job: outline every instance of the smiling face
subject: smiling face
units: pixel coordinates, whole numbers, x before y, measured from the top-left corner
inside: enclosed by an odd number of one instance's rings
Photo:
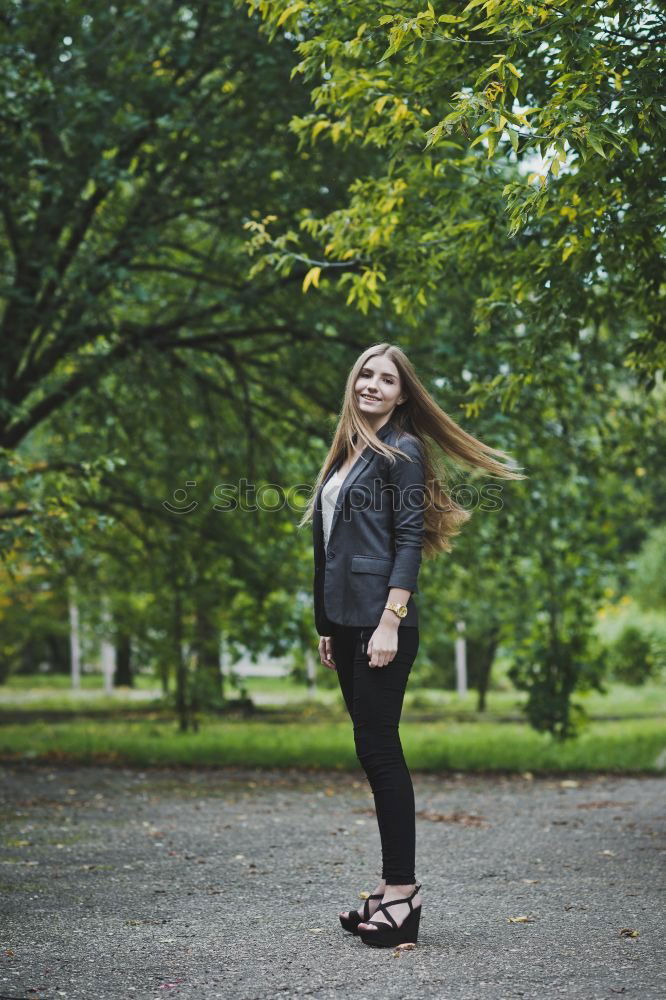
[[[402,390],[401,382],[398,370],[393,361],[386,355],[370,357],[361,369],[355,384],[354,389],[360,409],[374,427],[382,426],[390,416],[395,406],[405,401],[406,397]]]

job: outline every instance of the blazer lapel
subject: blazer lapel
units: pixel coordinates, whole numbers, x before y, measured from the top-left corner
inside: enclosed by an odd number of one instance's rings
[[[355,464],[351,469],[341,487],[337,498],[329,537],[331,537],[337,520],[338,515],[343,506],[345,496],[356,479],[367,466],[374,450],[367,446],[357,460]],[[320,545],[323,549],[323,524],[321,504],[321,493],[324,487],[334,473],[339,469],[341,463],[339,459],[329,471],[316,496],[313,513],[313,540],[316,554]],[[390,421],[381,427],[377,434],[379,439],[384,441],[394,426]]]
[[[328,475],[319,488],[315,500],[312,525],[313,531],[313,538],[315,553],[318,553],[320,545],[323,549],[323,522],[321,502],[321,494],[324,487],[334,473],[336,472],[340,465],[339,459],[329,471]]]
[[[368,464],[370,459],[366,456],[366,452],[371,451],[367,446],[354,464],[340,488],[339,492],[336,499],[329,535],[329,539],[332,537],[339,515],[343,507],[345,497],[351,486]]]
[[[344,505],[345,498],[351,487],[355,481],[366,468],[375,452],[370,446],[366,446],[347,476],[340,488],[336,501],[329,533],[329,539],[332,537],[339,515]],[[383,441],[391,430],[390,421],[381,427],[377,435]],[[339,468],[340,462],[335,464],[335,469]],[[330,470],[332,475],[334,470]]]

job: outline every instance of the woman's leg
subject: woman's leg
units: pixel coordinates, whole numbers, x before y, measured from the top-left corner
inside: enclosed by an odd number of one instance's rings
[[[336,626],[333,635],[333,657],[335,661],[338,680],[349,715],[353,720],[354,668],[355,657],[361,646],[362,629],[357,627],[341,626]],[[356,910],[362,916],[366,913],[371,917],[376,913],[380,899],[369,899]],[[371,894],[375,895],[384,892],[386,881],[382,878],[378,885],[372,890]],[[349,918],[351,911],[345,911],[340,915]]]
[[[333,657],[335,661],[338,680],[349,715],[353,718],[354,661],[357,650],[360,646],[362,629],[356,627],[336,625],[332,635],[333,643]]]
[[[384,667],[370,667],[366,644],[375,629],[363,629],[363,648],[356,646],[354,651],[352,688],[351,693],[355,743],[358,757],[365,771],[373,792],[382,848],[382,875],[388,885],[415,885],[415,803],[412,781],[404,756],[399,735],[399,724],[407,681],[419,647],[418,627],[398,627],[398,650],[393,660]]]

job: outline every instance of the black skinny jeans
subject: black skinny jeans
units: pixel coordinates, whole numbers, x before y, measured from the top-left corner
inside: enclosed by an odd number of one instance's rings
[[[399,723],[407,680],[419,647],[419,629],[413,626],[398,628],[398,649],[393,660],[384,667],[370,667],[367,646],[375,628],[336,625],[333,634],[333,656],[342,693],[353,724],[356,752],[373,792],[382,850],[382,876],[389,885],[415,884],[415,798],[410,774],[403,754],[399,733]]]

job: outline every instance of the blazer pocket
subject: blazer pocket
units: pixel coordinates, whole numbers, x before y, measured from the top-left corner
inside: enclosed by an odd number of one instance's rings
[[[360,555],[353,555],[351,562],[351,572],[368,573],[386,576],[390,575],[393,565],[393,560],[388,558]]]

